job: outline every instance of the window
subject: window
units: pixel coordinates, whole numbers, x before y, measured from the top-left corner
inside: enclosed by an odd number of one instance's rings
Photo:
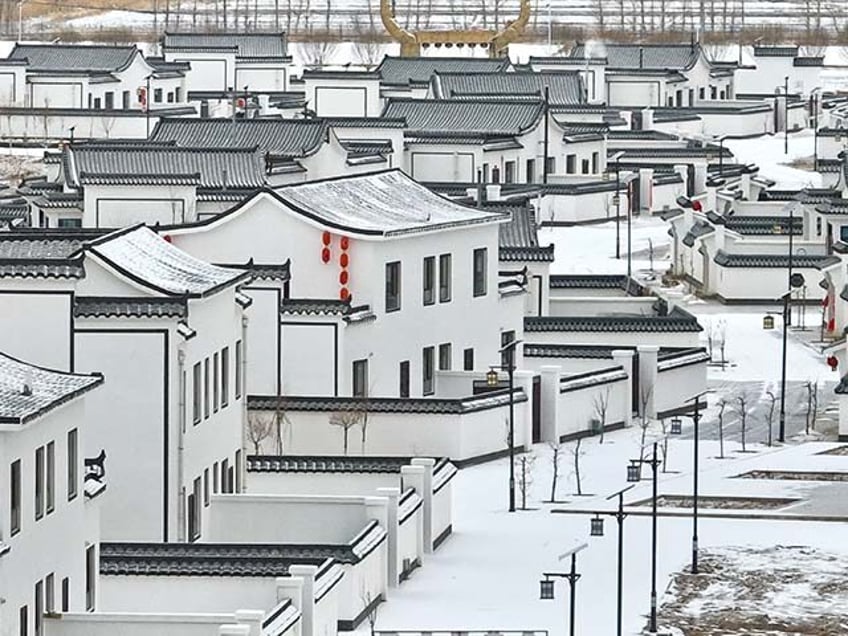
[[[423,305],[431,305],[435,303],[435,266],[436,268],[435,257],[425,257],[423,261]]]
[[[449,302],[451,299],[451,281],[452,275],[451,271],[452,265],[452,259],[451,254],[442,254],[439,258],[439,302]]]
[[[210,488],[209,469],[205,468],[203,476],[203,502],[204,506],[208,506],[210,501]]]
[[[167,94],[167,102],[170,103],[174,103],[174,93],[171,91],[170,90]]]
[[[401,263],[398,261],[386,263],[385,284],[385,311],[388,312],[399,310],[401,306]]]
[[[500,170],[499,166],[493,166],[492,169],[492,181],[490,181],[494,184],[499,184],[500,182]]]
[[[516,161],[509,161],[505,163],[505,183],[514,183],[516,180]]]
[[[440,370],[446,371],[451,369],[452,363],[452,348],[450,343],[439,344],[439,358],[438,362]]]
[[[68,491],[68,501],[72,500],[76,497],[78,490],[78,432],[76,428],[67,433],[67,469]]]
[[[204,419],[208,418],[210,414],[210,360],[207,356],[204,361],[203,394],[203,405]]]
[[[501,366],[504,368],[509,368],[514,358],[515,347],[501,351]],[[515,340],[515,331],[503,331],[501,334],[501,347],[502,349]]]
[[[26,605],[25,605],[20,608],[19,613],[19,632],[20,636],[28,636],[28,609]]]
[[[221,352],[221,407],[223,408],[228,405],[229,384],[229,347],[224,347]]]
[[[219,494],[219,463],[215,462],[213,466],[212,474],[213,480],[213,494]]]
[[[723,88],[720,92],[720,99],[722,100],[726,99],[726,92]]]
[[[566,174],[572,174],[576,173],[576,154],[570,154],[566,156]]]
[[[114,93],[110,91],[105,93],[105,108],[108,110],[114,110]]]
[[[592,155],[592,173],[595,174],[599,173],[600,169],[599,158],[599,152],[595,151]]]
[[[483,182],[488,184],[489,180],[489,164],[484,162],[483,167]]]
[[[54,573],[49,573],[45,579],[45,611],[52,614],[55,610],[55,592]]]
[[[55,510],[55,443],[51,441],[46,448],[46,509],[47,515]]]
[[[463,369],[466,371],[474,371],[474,348],[468,348],[463,351]]]
[[[227,494],[231,493],[231,484],[228,479],[229,475],[229,464],[228,459],[224,459],[221,463],[221,476],[220,480],[221,486],[221,491],[223,494]]]
[[[410,361],[400,361],[399,374],[400,378],[399,385],[399,397],[406,398],[410,396]]]
[[[434,392],[434,370],[435,356],[434,347],[424,347],[422,354],[422,391],[423,395],[432,395]]]
[[[546,162],[546,174],[554,174],[556,170],[556,157],[547,157]]]
[[[41,636],[44,608],[44,604],[43,581],[39,581],[35,583],[34,598],[34,630],[35,636]]]
[[[85,587],[86,609],[88,612],[94,611],[95,607],[96,589],[95,589],[97,574],[97,563],[94,544],[86,547],[86,582]]]
[[[193,365],[193,423],[196,424],[200,422],[202,417],[201,412],[202,393],[201,384],[202,380],[201,363],[199,362]]]
[[[239,494],[242,490],[241,478],[242,472],[242,453],[241,449],[237,449],[235,455],[235,492]]]
[[[240,340],[236,342],[235,349],[235,394],[236,400],[240,398],[242,394],[242,341]]]
[[[589,159],[582,159],[581,166],[582,170],[582,174],[589,174],[590,168],[590,163]]]
[[[674,99],[673,95],[668,95],[667,98],[667,103],[668,107],[673,107],[674,105]]]
[[[174,91],[174,98],[177,103],[181,103],[181,89],[180,87],[176,87]]]
[[[705,99],[705,87],[700,87],[699,90],[699,99],[701,99],[701,100]]]
[[[816,218],[816,232],[817,236],[821,236],[822,232],[822,219],[819,215]]]
[[[487,248],[479,248],[474,250],[473,255],[473,295],[476,297],[486,295],[487,291]]]
[[[69,612],[69,578],[65,577],[62,581],[61,588],[61,612]]]
[[[122,96],[122,108],[126,110],[130,108],[131,99],[130,95],[131,95],[130,91],[123,91]]]
[[[21,460],[16,460],[11,464],[10,471],[10,531],[11,535],[17,534],[21,528]]]
[[[712,100],[715,100],[717,95],[717,90],[715,86],[710,86],[710,95]]]
[[[43,446],[36,449],[35,460],[35,519],[37,520],[42,518],[44,514],[44,463],[44,448]]]
[[[535,159],[528,159],[526,162],[526,170],[525,179],[526,183],[534,183],[535,179]]]
[[[213,356],[213,408],[214,412],[217,412],[219,408],[219,380],[220,376],[219,371],[219,355],[216,351]]]
[[[194,479],[192,492],[188,498],[188,514],[189,540],[194,541],[198,539],[201,533],[200,526],[201,504],[201,490],[202,486],[200,477]]]
[[[57,227],[64,228],[78,228],[82,227],[82,220],[77,218],[57,218]]]
[[[355,397],[364,397],[368,395],[368,360],[365,359],[353,361],[352,388],[352,395]]]
[[[102,104],[100,96],[96,98],[94,98],[93,102],[93,108],[96,109],[101,109],[102,107],[101,103]]]
[[[160,88],[155,88],[154,91],[154,102],[157,103],[161,103],[163,98],[163,90]]]

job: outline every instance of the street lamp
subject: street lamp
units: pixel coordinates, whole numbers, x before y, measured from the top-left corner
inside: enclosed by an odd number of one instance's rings
[[[620,151],[613,154],[611,158],[615,164],[616,184],[615,194],[613,200],[616,210],[616,246],[615,255],[616,259],[621,259],[620,250],[620,159],[625,153],[624,151]]]
[[[632,467],[641,468],[642,463],[651,465],[653,475],[652,494],[652,547],[651,586],[649,632],[656,633],[657,629],[657,589],[656,585],[657,571],[657,495],[658,471],[661,461],[658,456],[658,441],[652,443],[653,449],[650,458],[633,459],[627,469],[627,475],[628,481],[639,481],[630,477],[634,474]],[[638,471],[635,474],[638,478]]]
[[[498,369],[507,371],[509,382],[509,437],[508,441],[509,453],[509,512],[515,512],[515,466],[514,457],[515,453],[514,434],[514,395],[515,347],[523,341],[514,339],[499,350],[500,355],[506,358],[507,364],[492,366],[486,375],[487,385],[492,388],[498,386]]]
[[[783,321],[782,344],[781,377],[781,393],[779,417],[779,440],[782,444],[785,440],[785,430],[786,416],[785,401],[787,366],[788,338],[788,328],[791,317],[791,294],[793,282],[793,249],[794,203],[789,208],[789,225],[788,230],[789,234],[788,249],[788,272],[787,291],[783,296]]]
[[[622,636],[623,601],[623,529],[624,521],[627,515],[624,511],[624,494],[635,486],[631,485],[607,497],[606,501],[618,497],[618,506],[616,511],[603,513],[613,516],[616,520],[618,525],[617,568],[617,625],[616,636]],[[604,520],[598,512],[595,517],[590,520],[590,536],[604,536]]]
[[[569,572],[547,572],[543,573],[544,579],[540,580],[540,600],[552,600],[555,598],[554,579],[561,578],[568,580],[570,589],[569,618],[569,632],[570,636],[575,636],[576,622],[575,618],[576,610],[576,584],[581,575],[577,573],[576,568],[577,553],[589,546],[585,542],[568,551],[559,557],[559,562],[570,556],[571,562],[571,566]]]
[[[151,93],[151,80],[153,77],[153,73],[147,75],[145,79],[146,83],[145,105],[146,117],[146,131],[147,139],[149,139],[151,131],[150,118],[150,106],[152,98]]]
[[[818,116],[820,95],[816,94],[822,90],[822,86],[817,86],[810,91],[810,103],[812,119],[812,123],[814,130],[814,171],[818,171]]]
[[[784,154],[788,155],[788,139],[789,125],[788,114],[789,82],[789,76],[785,76],[784,81]]]

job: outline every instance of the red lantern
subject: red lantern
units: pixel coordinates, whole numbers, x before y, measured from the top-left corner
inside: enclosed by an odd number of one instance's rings
[[[349,247],[349,237],[345,236],[343,236],[340,242],[342,251],[343,250],[347,250]]]
[[[322,239],[323,245],[328,246],[330,245],[331,240],[331,236],[330,232],[326,231],[324,231],[322,235]]]
[[[828,321],[827,326],[828,331],[833,332],[831,331],[835,331],[835,319],[831,317]]]
[[[827,294],[823,297],[822,304],[823,307],[827,307],[829,304],[829,294]]]
[[[698,211],[699,213],[702,209],[702,205],[701,202],[696,200],[692,202],[692,207],[694,211]]]
[[[838,366],[838,360],[836,356],[830,355],[832,356],[828,356],[826,361],[829,367],[835,372]]]
[[[342,287],[340,291],[340,297],[342,301],[346,301],[350,298],[350,294],[349,290],[345,287]]]
[[[344,253],[343,252],[340,256],[339,263],[342,268],[347,268],[349,263],[349,259],[348,254]]]
[[[349,275],[347,271],[343,269],[340,273],[339,277],[339,281],[341,285],[345,285],[347,284],[349,279]]]
[[[162,236],[163,240],[164,240],[169,243],[172,243],[172,237],[169,235],[164,235]]]
[[[331,258],[330,248],[325,247],[322,250],[321,256],[322,260],[325,264],[329,262]]]

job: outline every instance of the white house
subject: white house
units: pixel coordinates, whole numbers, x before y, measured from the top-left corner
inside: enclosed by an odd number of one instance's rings
[[[91,500],[106,486],[103,480],[85,478],[84,458],[87,444],[93,444],[88,394],[103,383],[103,377],[97,374],[86,375],[50,369],[30,364],[0,353],[0,481],[4,502],[0,520],[0,620],[6,634],[42,634],[44,613],[94,610],[97,605],[97,558],[99,527],[97,502]]]
[[[305,69],[299,79],[292,79],[292,88],[303,88],[307,108],[318,117],[377,117],[382,109],[380,85],[380,73],[376,71],[334,71]]]
[[[0,291],[2,334],[0,346],[10,352],[59,369],[101,371],[107,379],[105,387],[90,398],[86,407],[90,433],[83,451],[92,457],[104,449],[110,459],[110,487],[102,497],[101,521],[103,538],[129,540],[189,540],[195,537],[201,497],[204,491],[230,492],[241,488],[243,402],[246,355],[244,308],[250,301],[236,290],[251,274],[245,270],[216,267],[189,256],[144,227],[132,227],[96,238],[79,230],[73,234],[38,231],[2,234],[0,251],[4,255]]]
[[[766,95],[773,95],[784,90],[784,78],[789,77],[789,92],[809,95],[813,89],[822,86],[822,74],[825,59],[821,56],[802,56],[799,46],[784,45],[778,46],[758,45],[753,48],[754,66],[741,66],[737,72],[737,92],[745,94]]]

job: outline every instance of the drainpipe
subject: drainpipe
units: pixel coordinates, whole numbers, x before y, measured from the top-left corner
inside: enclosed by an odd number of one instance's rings
[[[178,403],[179,420],[178,433],[177,471],[178,475],[178,539],[183,542],[187,541],[185,511],[186,513],[186,495],[184,473],[184,440],[186,421],[186,412],[185,395],[186,391],[185,366],[185,351],[182,347],[177,351],[178,365],[178,382],[179,386]]]

